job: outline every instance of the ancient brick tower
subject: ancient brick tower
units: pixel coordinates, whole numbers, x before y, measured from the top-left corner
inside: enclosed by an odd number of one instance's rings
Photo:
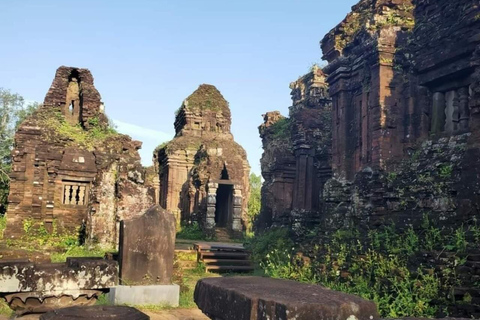
[[[352,12],[325,36],[321,42],[323,57],[329,64],[323,69],[328,75],[329,92],[333,101],[333,167],[335,176],[352,181],[356,173],[368,166],[375,169],[385,169],[396,160],[404,156],[405,151],[431,136],[451,136],[470,131],[475,124],[471,121],[478,114],[475,87],[478,76],[474,74],[478,66],[478,56],[479,36],[478,3],[470,0],[447,1],[405,0],[383,0],[379,1],[363,0],[351,8]]]
[[[311,71],[290,84],[292,100],[292,105],[289,109],[289,118],[285,118],[277,111],[264,114],[264,122],[259,128],[264,150],[261,161],[262,169],[262,174],[265,180],[262,189],[262,210],[256,227],[262,228],[274,223],[287,224],[301,215],[303,219],[319,211],[319,196],[322,192],[324,183],[331,177],[331,105],[324,73],[315,65]]]
[[[303,103],[296,107],[296,101],[301,101],[307,77],[292,84],[294,105],[291,110],[287,135],[278,135],[279,114],[269,113],[260,129],[265,151],[262,160],[262,173],[265,179],[263,191],[261,218],[267,226],[271,224],[298,225],[316,220],[324,230],[334,230],[349,225],[369,229],[393,222],[398,226],[420,225],[425,214],[440,223],[451,226],[478,219],[480,198],[478,179],[480,173],[480,36],[479,2],[471,0],[362,0],[352,7],[352,12],[326,35],[321,42],[323,57],[329,64],[322,69],[323,84],[331,98],[330,117],[311,125],[298,125],[298,119],[314,119],[313,115],[321,116],[321,108],[304,117],[308,110]],[[319,158],[311,155],[331,150],[331,176],[329,180],[328,161],[311,166]],[[303,137],[313,136],[317,147]],[[312,180],[311,172],[317,172],[318,176]],[[327,140],[329,134],[331,143],[319,143]],[[324,153],[323,160],[330,158]]]
[[[160,182],[159,187],[159,204],[166,209],[176,214],[178,221],[188,222],[194,220],[199,221],[207,231],[213,231],[215,227],[224,227],[235,233],[241,232],[243,228],[249,191],[248,177],[250,168],[243,148],[233,140],[233,136],[230,132],[231,116],[228,103],[217,89],[211,85],[203,84],[185,100],[177,112],[174,125],[176,133],[174,139],[157,149],[154,153],[154,160]]]
[[[84,226],[89,240],[105,246],[115,246],[117,239],[117,224],[119,220],[142,213],[155,202],[143,183],[143,170],[137,150],[142,146],[140,141],[132,141],[130,137],[117,133],[108,126],[108,120],[104,114],[100,95],[94,86],[90,70],[70,67],[59,67],[41,108],[22,123],[16,132],[12,168],[7,219],[6,238],[18,238],[24,234],[24,222],[29,221],[36,227],[43,227],[49,231],[56,227],[58,232],[68,231],[73,232]]]

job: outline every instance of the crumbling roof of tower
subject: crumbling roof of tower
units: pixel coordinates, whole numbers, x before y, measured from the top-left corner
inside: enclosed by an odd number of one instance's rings
[[[73,75],[80,81],[82,82],[83,90],[87,92],[84,93],[83,99],[97,101],[98,105],[101,99],[101,98],[99,93],[94,86],[94,79],[89,69],[66,66],[62,66],[57,69],[51,86],[46,96],[43,104],[47,106],[57,106],[60,104],[65,103],[67,88],[70,80]]]
[[[230,117],[230,111],[228,103],[220,92],[215,86],[207,84],[201,84],[191,95],[186,98],[182,107],[190,111],[205,110],[218,111],[222,113],[224,117]]]
[[[328,33],[321,42],[324,54],[330,52],[326,49],[333,45],[336,50],[343,50],[348,44],[352,42],[355,37],[364,31],[371,33],[375,33],[385,27],[392,26],[400,27],[410,29],[414,27],[415,22],[413,16],[413,9],[412,0],[362,0],[352,7],[352,11],[346,16],[344,20]]]

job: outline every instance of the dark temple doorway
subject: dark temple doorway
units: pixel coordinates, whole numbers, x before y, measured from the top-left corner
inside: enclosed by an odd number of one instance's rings
[[[232,202],[233,194],[233,185],[227,184],[219,184],[217,191],[216,197],[215,216],[215,222],[217,227],[226,227],[231,219],[231,215],[233,206]]]

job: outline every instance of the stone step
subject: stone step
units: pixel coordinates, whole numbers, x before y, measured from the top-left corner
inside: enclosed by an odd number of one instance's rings
[[[241,266],[225,265],[219,266],[221,265],[216,265],[212,266],[206,266],[206,271],[252,271],[255,269],[251,266]]]
[[[232,258],[245,259],[249,257],[248,253],[242,252],[232,252],[214,251],[210,251],[208,252],[200,252],[200,260],[203,260],[205,257],[218,258],[222,257],[227,258]]]
[[[250,253],[240,244],[213,242],[201,242],[193,244],[197,251],[198,262],[204,262],[206,271],[232,271],[234,272],[249,271],[253,270],[253,266],[250,260]]]
[[[215,228],[215,233],[216,241],[223,242],[229,242],[231,241],[231,237],[227,229],[228,228],[217,228],[219,227]]]
[[[210,251],[234,251],[247,252],[247,250],[241,244],[223,243],[201,242],[200,243],[196,243],[195,242],[194,247],[197,252]]]
[[[203,263],[207,265],[219,265],[223,264],[238,265],[251,265],[251,261],[249,260],[229,259],[203,259]]]
[[[202,248],[197,251],[198,252],[234,252],[249,253],[251,253],[242,248],[235,248],[231,247],[233,248]]]

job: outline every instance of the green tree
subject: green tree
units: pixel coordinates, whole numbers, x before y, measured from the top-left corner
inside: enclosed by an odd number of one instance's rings
[[[0,215],[3,215],[6,211],[7,200],[9,187],[9,178],[8,174],[10,173],[12,160],[11,155],[11,151],[13,147],[15,129],[19,126],[21,122],[40,106],[38,103],[34,103],[26,105],[23,97],[17,93],[13,93],[9,90],[0,87]]]
[[[255,220],[260,211],[261,205],[261,188],[262,184],[260,176],[253,173],[251,173],[249,178],[250,188],[250,197],[248,203],[247,209],[248,219],[248,227],[247,232],[250,233],[252,232],[252,227]]]

